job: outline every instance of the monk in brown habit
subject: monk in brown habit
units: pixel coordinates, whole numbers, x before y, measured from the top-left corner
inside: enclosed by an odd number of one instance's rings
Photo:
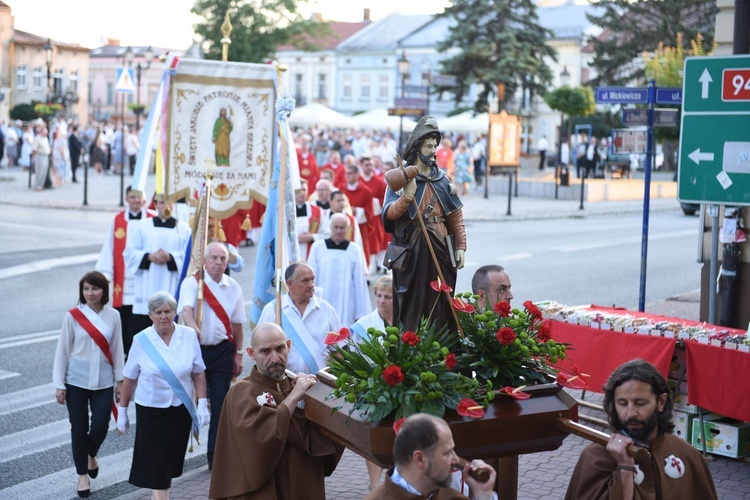
[[[365,500],[469,500],[497,500],[497,494],[492,491],[496,477],[495,471],[487,464],[480,460],[474,460],[461,471],[457,464],[459,460],[454,450],[454,442],[450,428],[444,420],[428,414],[416,414],[407,418],[400,428],[394,442],[394,467],[387,472],[385,481],[372,490]],[[468,475],[471,470],[477,472],[483,469],[488,472],[488,480],[482,483]]]
[[[212,499],[294,500],[298,499],[325,500],[325,477],[333,472],[344,449],[321,434],[319,428],[304,417],[304,411],[298,407],[307,389],[317,382],[315,376],[301,373],[291,380],[285,374],[288,354],[291,344],[280,327],[271,323],[263,323],[254,330],[248,354],[256,363],[250,375],[233,386],[228,392],[222,409],[217,438],[209,494]]]
[[[604,386],[604,408],[613,431],[607,446],[592,444],[584,450],[574,471],[565,498],[578,500],[601,499],[647,499],[678,500],[691,499],[712,500],[717,496],[710,472],[699,452],[688,443],[672,434],[675,425],[671,422],[673,404],[668,391],[667,382],[654,366],[645,361],[638,359],[626,363],[617,368]],[[645,448],[650,452],[646,459],[635,459],[625,451],[629,443]]]

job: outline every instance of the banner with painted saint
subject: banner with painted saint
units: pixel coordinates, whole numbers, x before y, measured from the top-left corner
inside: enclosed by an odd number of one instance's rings
[[[274,145],[276,72],[274,66],[259,64],[182,59],[171,79],[168,105],[167,166],[165,177],[165,194],[171,199],[177,200],[183,198],[191,205],[196,205],[207,168],[213,175],[210,210],[210,216],[222,219],[232,215],[236,210],[250,208],[252,199],[266,204],[272,171]]]

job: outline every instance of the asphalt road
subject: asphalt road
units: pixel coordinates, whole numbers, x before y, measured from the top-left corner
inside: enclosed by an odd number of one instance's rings
[[[73,491],[75,480],[69,441],[69,427],[65,408],[55,403],[50,370],[63,313],[76,303],[79,277],[91,270],[113,214],[99,212],[4,206],[0,214],[0,309],[3,319],[0,329],[0,498],[63,498]],[[635,214],[577,219],[558,219],[512,222],[476,222],[467,224],[469,246],[466,268],[460,272],[456,291],[469,291],[472,272],[482,264],[495,263],[505,266],[512,279],[516,305],[526,300],[554,300],[568,304],[594,303],[635,308],[638,303],[641,237],[641,217]],[[699,266],[696,262],[699,219],[672,212],[652,214],[649,247],[647,303],[699,289]],[[133,436],[118,437],[112,426],[101,452],[102,469],[93,498],[108,498],[126,490]],[[256,247],[240,247],[249,267],[234,276],[243,287],[247,306],[252,297],[253,264]],[[189,464],[202,464],[200,447]]]

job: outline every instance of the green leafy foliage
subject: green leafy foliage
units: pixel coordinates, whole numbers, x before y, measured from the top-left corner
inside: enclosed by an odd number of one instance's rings
[[[439,15],[455,21],[448,37],[437,45],[438,50],[443,53],[453,49],[462,49],[457,53],[442,61],[442,73],[456,76],[457,82],[455,87],[436,86],[437,93],[448,91],[455,93],[455,103],[460,103],[472,84],[479,84],[481,88],[473,107],[478,112],[485,112],[488,108],[488,97],[491,92],[498,95],[498,84],[505,87],[498,100],[502,110],[520,87],[529,88],[533,94],[542,95],[552,80],[552,73],[544,60],[557,60],[557,51],[546,43],[552,36],[551,31],[539,25],[535,2],[531,0],[454,0],[451,6]]]
[[[566,85],[558,88],[544,95],[544,100],[551,109],[561,112],[569,116],[578,117],[583,117],[588,116],[595,112],[596,108],[595,98],[592,91],[589,87],[571,87]]]
[[[395,412],[395,419],[420,412],[442,417],[446,408],[455,409],[461,399],[475,394],[479,386],[477,381],[450,370],[445,361],[457,344],[457,337],[445,329],[437,329],[423,320],[418,332],[405,332],[401,334],[397,327],[387,327],[385,333],[372,328],[368,330],[369,337],[358,344],[349,339],[346,348],[336,347],[338,355],[329,358],[329,371],[337,377],[332,398],[343,398],[353,405],[352,411],[357,410],[370,421],[380,420]]]
[[[273,57],[279,45],[290,44],[305,50],[314,50],[318,45],[317,40],[330,33],[327,23],[305,20],[297,10],[297,0],[196,0],[191,12],[202,17],[202,21],[194,26],[195,31],[210,43],[206,58],[221,60],[222,47],[221,40],[223,36],[220,28],[224,20],[225,12],[229,12],[230,21],[233,27],[230,37],[229,56],[230,61],[261,63]]]
[[[718,9],[714,0],[593,0],[591,4],[602,8],[601,14],[587,15],[589,21],[603,29],[602,34],[588,38],[594,47],[594,57],[591,65],[597,75],[591,82],[593,86],[602,85],[622,85],[643,82],[645,76],[644,67],[638,57],[645,51],[651,51],[661,43],[671,47],[684,44],[684,39],[680,39],[680,33],[688,40],[696,39],[700,33],[704,47],[713,47],[715,19]]]

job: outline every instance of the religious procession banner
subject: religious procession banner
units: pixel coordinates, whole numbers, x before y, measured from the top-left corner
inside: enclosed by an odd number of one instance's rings
[[[164,192],[172,200],[183,198],[190,204],[196,206],[207,170],[213,174],[210,215],[217,218],[226,218],[239,209],[250,208],[252,198],[266,204],[273,165],[275,115],[275,93],[276,71],[272,65],[181,59],[172,76],[169,93],[166,150],[166,165],[164,179]]]

